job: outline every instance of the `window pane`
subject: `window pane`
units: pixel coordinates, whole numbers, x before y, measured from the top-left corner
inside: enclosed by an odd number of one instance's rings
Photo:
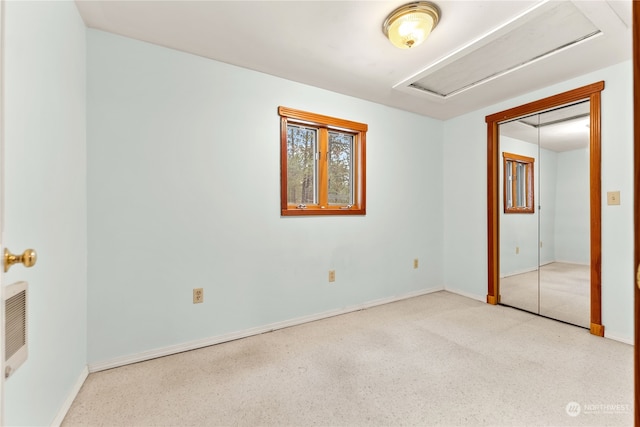
[[[505,201],[508,208],[513,208],[513,202],[512,198],[513,194],[512,190],[513,186],[513,164],[511,160],[507,160],[505,170],[506,174],[505,179],[505,184],[506,192],[505,190],[506,199]]]
[[[353,154],[354,136],[351,134],[330,131],[328,137],[328,148],[329,152],[328,159],[328,184],[329,188],[328,195],[328,203],[331,205],[349,205],[353,204]]]
[[[317,141],[317,129],[291,125],[287,125],[287,185],[288,203],[297,204],[313,204],[317,203],[317,193],[316,189],[317,171],[316,163]]]
[[[517,189],[517,198],[516,207],[526,207],[526,165],[522,163],[517,163],[516,175]]]

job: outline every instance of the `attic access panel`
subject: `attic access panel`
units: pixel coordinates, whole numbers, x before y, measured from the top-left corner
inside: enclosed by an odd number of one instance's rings
[[[525,16],[518,21],[516,27],[481,47],[425,75],[412,82],[408,86],[439,98],[446,99],[471,88],[513,71],[558,52],[601,35],[602,31],[597,27],[571,2],[553,2],[544,6],[545,10],[539,14],[535,13]]]

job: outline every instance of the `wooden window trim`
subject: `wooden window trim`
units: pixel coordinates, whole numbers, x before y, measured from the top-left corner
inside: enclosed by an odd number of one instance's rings
[[[511,153],[503,152],[503,165],[504,169],[503,176],[503,198],[504,214],[518,213],[534,213],[535,208],[534,207],[534,165],[535,159],[530,157],[520,155]],[[517,190],[516,189],[517,183],[513,181],[510,189],[506,180],[508,164],[506,164],[511,160],[513,170],[515,173],[516,163],[526,164],[526,181],[525,186],[527,203],[525,207],[511,206],[507,206],[507,195],[510,191],[512,196],[511,200],[513,200]]]
[[[281,216],[348,215],[366,215],[366,133],[369,125],[356,122],[279,106],[278,113],[281,118],[281,172],[280,176],[281,188]],[[353,174],[354,202],[349,208],[328,204],[327,183],[327,172],[326,167],[318,167],[318,205],[308,205],[303,209],[298,208],[296,204],[289,204],[287,196],[287,126],[290,122],[291,124],[310,125],[319,128],[319,150],[322,154],[327,152],[327,137],[328,131],[333,130],[354,134],[354,158],[353,165],[355,170]],[[326,155],[319,158],[322,165],[326,164]]]

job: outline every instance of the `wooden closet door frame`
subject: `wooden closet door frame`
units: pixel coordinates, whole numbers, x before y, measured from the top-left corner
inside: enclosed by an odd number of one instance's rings
[[[501,165],[499,157],[499,124],[505,121],[541,112],[568,104],[586,100],[590,100],[590,239],[591,243],[590,252],[591,279],[590,288],[590,333],[599,336],[604,336],[601,314],[601,116],[600,111],[601,92],[604,88],[604,80],[555,95],[507,110],[486,116],[487,130],[487,152],[488,156],[487,167],[488,259],[488,281],[487,304],[500,304],[499,275],[499,221],[500,211],[498,194],[500,190],[499,169]]]

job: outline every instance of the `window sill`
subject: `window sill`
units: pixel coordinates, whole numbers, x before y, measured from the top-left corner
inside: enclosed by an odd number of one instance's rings
[[[354,208],[348,209],[332,208],[328,209],[310,208],[302,209],[293,208],[289,209],[285,209],[281,210],[281,215],[284,216],[331,216],[358,215],[362,216],[366,215],[366,210]]]

